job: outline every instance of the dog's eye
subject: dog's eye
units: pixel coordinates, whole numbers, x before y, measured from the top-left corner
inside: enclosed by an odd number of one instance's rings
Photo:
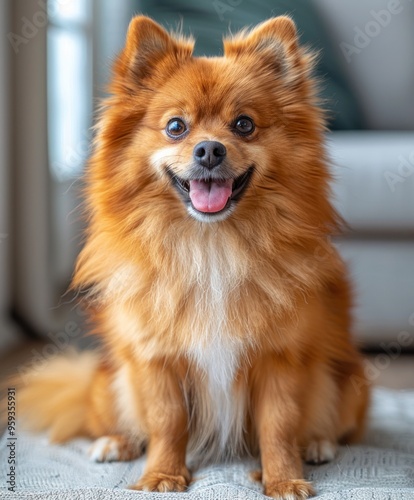
[[[236,133],[240,134],[241,135],[248,135],[252,133],[254,131],[255,127],[254,123],[252,119],[246,116],[241,116],[236,119],[236,120],[233,127]]]
[[[168,123],[166,128],[166,132],[169,137],[173,138],[177,138],[181,136],[187,131],[187,127],[185,123],[182,119],[178,118],[172,118]]]

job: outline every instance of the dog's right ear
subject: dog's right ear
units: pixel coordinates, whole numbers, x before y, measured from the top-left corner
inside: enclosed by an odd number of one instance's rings
[[[168,32],[153,20],[145,16],[136,16],[132,20],[129,26],[125,46],[115,65],[115,74],[139,85],[142,81],[155,76],[155,74],[164,74],[176,66],[182,61],[191,57],[194,45],[194,41],[190,38],[187,39],[180,35],[171,36]]]

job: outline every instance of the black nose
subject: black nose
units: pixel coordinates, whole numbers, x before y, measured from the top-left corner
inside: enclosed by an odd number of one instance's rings
[[[212,169],[216,167],[222,162],[226,155],[226,150],[225,146],[221,143],[216,141],[204,141],[197,144],[194,149],[193,154],[196,161],[203,166],[209,169]]]

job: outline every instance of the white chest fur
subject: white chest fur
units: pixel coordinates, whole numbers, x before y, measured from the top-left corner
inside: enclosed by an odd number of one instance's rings
[[[243,431],[245,419],[245,397],[243,387],[235,386],[235,378],[238,371],[242,347],[218,336],[206,345],[200,343],[190,354],[191,359],[198,369],[201,378],[192,389],[193,397],[191,413],[192,420],[190,446],[190,451],[203,460],[221,460],[240,452],[243,445]]]
[[[245,419],[245,400],[244,391],[240,384],[235,384],[245,348],[244,342],[232,334],[232,325],[228,317],[227,307],[229,295],[237,287],[238,278],[228,272],[230,267],[216,249],[210,253],[207,265],[198,266],[197,287],[199,295],[191,334],[191,343],[187,355],[200,377],[193,388],[192,429],[189,449],[197,455],[202,455],[203,460],[219,460],[238,453],[243,445],[243,431]]]

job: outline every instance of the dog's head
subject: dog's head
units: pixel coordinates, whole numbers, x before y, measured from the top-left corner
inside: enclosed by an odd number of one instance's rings
[[[111,90],[113,94],[101,121],[94,161],[99,163],[97,178],[107,180],[106,199],[113,211],[118,204],[124,217],[131,221],[144,218],[147,209],[158,210],[173,220],[189,216],[203,223],[246,218],[261,209],[282,214],[290,210],[306,218],[326,196],[325,189],[326,174],[321,143],[324,124],[321,112],[316,105],[313,83],[309,75],[313,57],[299,46],[294,23],[287,17],[272,18],[250,31],[242,32],[224,41],[224,57],[192,57],[193,41],[179,36],[172,36],[150,18],[138,16],[131,22],[125,48],[116,63]]]

